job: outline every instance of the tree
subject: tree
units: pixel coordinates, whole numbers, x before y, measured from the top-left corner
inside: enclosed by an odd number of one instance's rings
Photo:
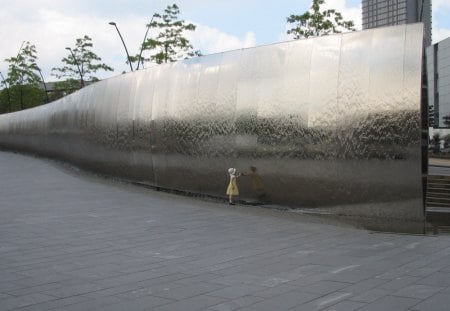
[[[301,15],[291,15],[287,18],[287,22],[294,25],[292,29],[287,30],[287,34],[293,34],[295,39],[307,38],[313,36],[318,36],[327,35],[331,33],[339,33],[343,30],[348,30],[353,31],[355,30],[353,21],[345,21],[343,18],[341,13],[333,9],[330,9],[321,11],[320,6],[325,3],[325,0],[313,0],[312,5],[308,11]]]
[[[176,61],[180,59],[201,55],[200,51],[195,51],[187,38],[183,37],[184,32],[189,31],[195,31],[196,27],[193,23],[186,24],[184,20],[180,20],[178,16],[180,12],[177,4],[167,6],[163,15],[158,14],[154,14],[154,20],[146,27],[159,29],[160,33],[154,39],[152,38],[147,39],[143,44],[143,50],[153,50],[156,52],[145,60],[153,61],[159,64]],[[132,59],[139,61],[139,56],[137,56]]]
[[[448,115],[444,115],[442,118],[443,122],[445,126],[446,127],[450,127],[450,114],[446,114]]]
[[[62,61],[66,65],[58,68],[52,68],[52,75],[59,79],[64,78],[69,79],[62,82],[58,85],[67,85],[70,94],[73,90],[73,80],[79,78],[80,82],[80,88],[84,87],[86,79],[89,81],[99,80],[93,74],[100,70],[113,71],[114,69],[103,63],[94,63],[101,61],[101,58],[90,50],[93,46],[92,39],[86,35],[82,38],[76,39],[75,48],[66,48],[69,52],[68,56],[63,58]]]
[[[27,41],[24,41],[16,57],[15,56],[4,60],[9,63],[8,71],[8,75],[5,81],[9,86],[8,90],[9,102],[10,107],[9,107],[8,111],[20,110],[38,105],[42,103],[42,99],[45,94],[41,87],[40,69],[37,64],[36,47]]]

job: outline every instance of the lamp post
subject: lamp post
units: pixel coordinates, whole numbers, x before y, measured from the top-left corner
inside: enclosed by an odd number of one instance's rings
[[[0,70],[0,75],[3,81],[3,82],[5,85],[7,91],[8,101],[8,112],[11,111],[11,98],[8,84],[5,79],[3,75]]]
[[[23,79],[23,74],[20,74],[19,86],[20,94],[20,110],[22,110],[24,109],[23,100],[23,89],[22,85]],[[25,43],[25,41],[23,41],[19,50],[16,57],[15,65],[18,66],[18,60],[21,52]]]
[[[40,69],[38,67],[37,69],[38,71],[42,80],[45,92],[46,98],[46,103],[49,103],[48,91],[46,85],[45,80],[44,82],[44,78]]]
[[[150,28],[153,21],[154,17],[159,16],[158,14],[153,14],[153,15],[149,24],[148,24],[146,32],[142,43],[140,52],[138,61],[137,70],[139,70],[140,63],[142,62],[143,69],[144,67],[144,63],[141,58],[145,42]]]
[[[66,47],[65,49],[70,51],[71,54],[77,67],[80,77],[80,83],[82,89],[84,86],[84,82],[82,73],[80,67],[76,58],[71,48],[70,47]]]
[[[133,71],[133,69],[129,54],[123,38],[118,28],[116,23],[114,22],[109,22],[110,25],[113,25],[116,29],[119,35],[125,49],[127,55],[127,59],[129,63],[131,71]]]

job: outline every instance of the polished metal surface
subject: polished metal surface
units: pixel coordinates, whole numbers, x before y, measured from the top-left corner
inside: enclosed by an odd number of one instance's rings
[[[158,187],[224,196],[228,180],[227,168],[235,167],[242,172],[250,172],[249,166],[254,166],[265,188],[263,196],[255,191],[253,176],[243,176],[237,179],[241,195],[245,199],[257,196],[272,203],[300,207],[323,207],[349,215],[423,220],[421,156],[421,126],[420,95],[423,25],[413,24],[314,38],[216,54],[150,68],[98,82],[58,101],[28,110],[0,116],[0,145],[5,148],[22,150],[63,159],[99,172],[145,182]]]

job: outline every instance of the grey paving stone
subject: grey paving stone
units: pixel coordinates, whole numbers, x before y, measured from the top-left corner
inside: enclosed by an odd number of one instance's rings
[[[264,278],[259,276],[254,275],[247,273],[236,273],[238,274],[234,274],[225,276],[211,280],[211,282],[231,286],[231,285],[252,284],[259,284],[263,282]]]
[[[182,284],[188,285],[189,284],[194,284],[198,282],[208,282],[218,278],[223,277],[220,275],[215,273],[211,273],[207,272],[205,273],[201,273],[191,276],[193,275],[188,275],[184,274],[185,277],[177,279],[177,283]]]
[[[379,288],[375,288],[370,290],[363,292],[358,295],[351,297],[352,302],[353,301],[366,302],[372,302],[377,300],[383,297],[388,296],[391,292],[388,290],[383,289]]]
[[[91,292],[98,291],[106,288],[105,287],[97,284],[91,283],[84,283],[86,284],[81,284],[69,286],[65,286],[45,291],[44,294],[51,295],[55,297],[61,298],[65,298],[73,296],[85,294]]]
[[[167,298],[175,300],[179,300],[188,298],[204,294],[208,294],[215,291],[223,288],[223,286],[221,285],[204,282],[205,283],[199,283],[183,286],[172,288],[168,288],[168,290],[159,291],[154,294],[159,297]]]
[[[331,274],[325,279],[332,281],[337,281],[351,283],[355,283],[375,277],[378,273],[378,272],[371,270],[366,270],[359,268],[355,269],[351,269],[336,273]],[[339,269],[333,270],[335,271],[340,269],[342,268],[337,268]]]
[[[351,293],[343,292],[335,292],[330,294],[329,294],[310,301],[303,303],[297,305],[293,308],[290,310],[302,310],[306,311],[313,310],[321,310],[326,308],[332,305],[334,305],[341,301],[348,299],[352,295]]]
[[[12,310],[31,305],[37,304],[48,301],[54,300],[57,298],[47,295],[45,295],[37,293],[36,294],[32,294],[4,299],[1,302],[0,310]]]
[[[268,311],[277,310],[281,311],[284,310],[289,310],[296,306],[300,305],[306,302],[316,299],[319,296],[312,294],[294,291],[292,291],[274,297],[268,298],[262,301],[249,306],[247,307],[253,310]]]
[[[110,308],[110,307],[118,304],[121,303],[121,300],[115,297],[111,296],[109,297],[104,297],[93,299],[78,302],[69,304],[69,305],[64,306],[60,306],[56,309],[54,310],[73,311],[96,310],[98,310],[104,308]]]
[[[346,300],[339,302],[328,308],[324,309],[324,311],[351,311],[358,310],[365,305],[365,303],[350,301],[344,301]]]
[[[316,283],[320,281],[328,280],[330,274],[328,273],[322,273],[321,272],[314,274],[305,276],[301,276],[298,278],[288,283],[287,284],[295,286],[305,286]]]
[[[49,161],[10,153],[0,152],[0,297],[0,310],[40,311],[45,310],[163,310],[283,310],[352,309],[359,308],[391,310],[406,308],[421,310],[434,310],[449,305],[446,297],[450,297],[450,237],[443,235],[431,237],[416,235],[379,234],[344,226],[337,226],[309,216],[244,206],[229,207],[223,204],[157,192],[68,170]]]
[[[222,298],[203,295],[197,296],[171,303],[166,304],[162,306],[154,308],[153,311],[195,311],[208,309],[210,307],[222,303],[226,300]]]
[[[268,298],[277,296],[286,293],[294,291],[300,291],[300,287],[291,285],[289,285],[285,283],[277,286],[267,288],[257,292],[251,295],[264,298]]]
[[[212,306],[207,309],[209,311],[224,311],[241,310],[241,308],[249,306],[254,304],[263,300],[264,299],[260,297],[250,296],[244,296],[229,301]]]
[[[423,301],[415,305],[411,308],[411,310],[418,311],[447,311],[449,310],[450,302],[450,297],[448,293],[438,293]]]
[[[392,293],[393,296],[397,296],[414,298],[421,299],[426,299],[443,290],[443,288],[442,287],[438,287],[425,285],[410,285]]]
[[[390,296],[386,296],[382,298],[369,304],[359,309],[358,311],[369,311],[390,310],[394,310],[399,311],[404,310],[408,310],[419,303],[421,301],[418,299],[409,298]]]
[[[156,307],[167,304],[172,302],[174,300],[171,300],[159,297],[151,296],[146,296],[138,298],[131,300],[121,301],[113,304],[103,305],[99,306],[92,310],[99,311],[139,311],[154,310]]]
[[[111,296],[115,295],[119,296],[120,294],[124,294],[133,291],[137,291],[141,288],[135,283],[128,283],[130,284],[121,285],[108,288],[96,291],[92,291],[84,294],[81,296],[87,297],[92,299]]]
[[[399,289],[401,289],[409,285],[414,283],[420,279],[419,277],[403,276],[402,277],[398,277],[386,283],[381,284],[378,288],[386,289],[391,291],[395,291]]]
[[[305,286],[300,287],[300,290],[304,292],[315,294],[319,294],[324,295],[340,290],[340,289],[348,287],[349,283],[338,282],[334,281],[318,281],[318,282]]]
[[[256,285],[244,284],[240,284],[242,285],[238,285],[228,286],[224,288],[214,291],[208,293],[208,295],[212,296],[225,298],[232,299],[236,299],[243,296],[252,295],[265,289],[265,287]]]
[[[432,274],[424,278],[417,282],[419,284],[444,287],[449,287],[450,285],[450,272],[439,271]]]
[[[16,296],[21,296],[35,293],[48,292],[54,289],[61,288],[63,284],[59,283],[47,283],[49,284],[45,284],[36,286],[28,287],[11,291],[7,292],[11,295]]]
[[[0,301],[8,298],[12,298],[16,296],[14,296],[9,294],[1,293],[0,294]]]
[[[80,303],[84,303],[88,301],[91,301],[87,304],[90,306],[94,304],[92,299],[86,297],[80,296],[75,296],[71,297],[53,300],[41,303],[34,304],[26,307],[22,307],[18,310],[23,311],[31,311],[54,310],[59,310],[57,311],[64,309],[64,307],[75,304]],[[2,310],[1,308],[0,306],[0,310]]]
[[[421,268],[415,269],[410,270],[407,274],[411,276],[422,277],[422,278],[430,275],[440,270],[440,268],[435,267],[431,264],[426,265],[428,266],[422,266]]]
[[[346,292],[350,292],[354,294],[355,296],[358,294],[366,292],[379,286],[389,281],[384,279],[383,279],[375,277],[376,278],[371,278],[355,283],[351,283],[353,284],[349,286],[344,288]]]

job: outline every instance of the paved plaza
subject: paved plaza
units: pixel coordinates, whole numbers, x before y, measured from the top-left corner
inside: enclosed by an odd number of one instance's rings
[[[337,223],[327,223],[319,218],[296,213],[241,205],[231,206],[221,202],[174,195],[86,174],[51,161],[8,152],[0,152],[0,310],[44,310],[81,311],[150,310],[154,311],[221,310],[275,311],[288,310],[377,310],[450,310],[450,235],[415,235],[372,232]]]

